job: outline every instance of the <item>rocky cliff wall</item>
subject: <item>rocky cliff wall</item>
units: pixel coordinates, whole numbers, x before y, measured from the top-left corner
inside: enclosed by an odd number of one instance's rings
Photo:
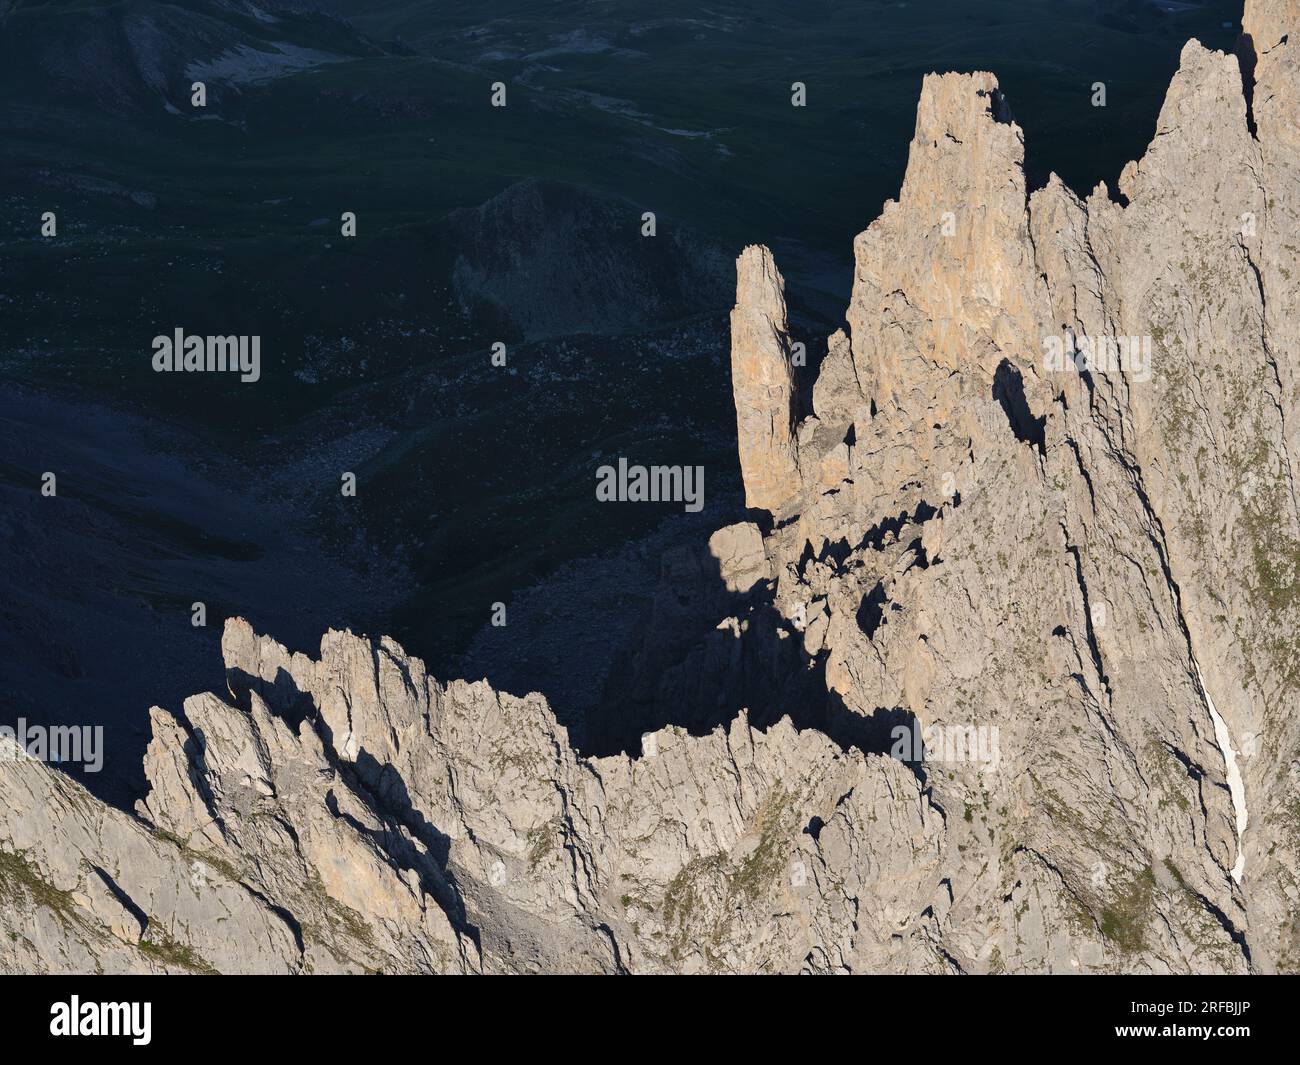
[[[1300,716],[1297,712],[1300,512],[1296,496],[1300,3],[1249,2],[1239,57],[1187,45],[1148,152],[1126,169],[1119,186],[1079,198],[1057,180],[1027,193],[1022,135],[991,74],[928,76],[901,194],[857,240],[848,333],[835,334],[801,419],[778,267],[764,248],[741,255],[732,351],[740,456],[756,521],[718,531],[691,561],[666,567],[664,604],[628,661],[627,710],[645,729],[638,750],[597,758],[578,755],[541,695],[510,696],[480,683],[438,682],[392,641],[328,632],[312,659],[229,621],[223,644],[230,691],[191,697],[177,714],[155,708],[146,768],[152,791],[132,815],[103,806],[61,773],[25,758],[0,763],[0,968],[8,970],[434,971],[1271,972],[1300,968]],[[676,603],[690,603],[699,638],[668,640],[685,622]]]

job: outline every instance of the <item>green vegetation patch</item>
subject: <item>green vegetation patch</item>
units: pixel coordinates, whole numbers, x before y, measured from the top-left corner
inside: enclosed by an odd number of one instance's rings
[[[1156,882],[1153,870],[1149,865],[1102,907],[1099,926],[1103,936],[1123,954],[1134,954],[1142,951],[1146,945],[1146,934],[1150,919]]]
[[[23,852],[0,851],[0,900],[15,904],[28,900],[36,905],[50,910],[65,920],[70,919],[76,909],[69,892],[58,889],[48,882]]]
[[[195,951],[192,946],[179,941],[166,932],[151,925],[147,937],[139,943],[140,952],[163,965],[182,968],[196,974],[205,975],[218,975],[218,971]]]

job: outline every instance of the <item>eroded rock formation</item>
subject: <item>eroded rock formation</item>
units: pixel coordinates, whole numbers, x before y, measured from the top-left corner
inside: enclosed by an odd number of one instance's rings
[[[731,315],[731,359],[733,391],[737,415],[739,455],[747,506],[776,512],[800,490],[797,455],[792,436],[795,419],[795,391],[783,279],[768,248],[753,246],[746,248],[737,261],[737,301]]]
[[[1297,238],[1300,227],[1300,2],[1249,3],[1241,61],[1188,44],[1147,154],[1125,170],[1120,189],[1079,198],[1056,179],[1027,196],[1021,133],[990,74],[927,77],[902,193],[858,239],[849,335],[835,334],[812,391],[814,411],[797,424],[780,274],[764,248],[742,254],[732,336],[739,444],[749,503],[779,520],[731,527],[665,570],[667,636],[648,625],[624,694],[646,727],[638,749],[606,757],[580,757],[541,696],[516,697],[463,681],[438,682],[393,642],[328,632],[314,660],[230,621],[223,644],[231,692],[191,697],[179,715],[155,709],[146,769],[152,789],[133,817],[100,804],[62,774],[32,760],[0,761],[0,965],[7,970],[439,971],[1270,972],[1300,969],[1300,656],[1300,515],[1293,472],[1297,446]],[[699,632],[689,629],[670,603],[691,603]]]

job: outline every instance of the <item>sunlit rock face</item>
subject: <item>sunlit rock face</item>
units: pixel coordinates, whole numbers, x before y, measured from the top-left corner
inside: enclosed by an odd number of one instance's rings
[[[768,249],[751,245],[738,258],[736,305],[731,316],[731,358],[733,389],[737,416],[738,445],[747,506],[777,512],[799,489],[799,473],[793,440],[795,391],[783,280]]]
[[[235,619],[222,640],[229,690],[153,711],[147,794],[133,818],[100,804],[60,772],[19,756],[0,761],[0,926],[0,968],[15,970],[842,972],[1268,972],[1300,968],[1295,807],[1300,800],[1297,632],[1300,591],[1300,509],[1296,493],[1297,91],[1300,4],[1249,3],[1241,58],[1187,45],[1146,155],[1126,167],[1120,188],[1078,197],[1057,180],[1027,192],[1021,133],[991,74],[928,77],[902,192],[857,240],[848,332],[834,335],[801,411],[779,269],[765,248],[747,248],[739,262],[732,359],[740,459],[753,520],[717,531],[693,555],[664,561],[662,590],[630,656],[626,711],[638,738],[607,758],[577,752],[542,696],[435,678],[394,642],[329,631],[315,656],[295,654]]]

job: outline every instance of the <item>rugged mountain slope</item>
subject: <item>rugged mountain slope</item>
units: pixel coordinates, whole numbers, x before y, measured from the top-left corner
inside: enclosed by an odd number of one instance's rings
[[[247,0],[180,0],[165,3],[129,1],[113,4],[35,3],[20,0],[0,5],[0,56],[5,84],[22,85],[23,91],[74,104],[89,101],[111,113],[142,113],[162,106],[188,113],[192,81],[213,81],[213,105],[246,86],[330,62],[385,53],[381,47],[362,38],[345,23],[313,10],[287,11],[276,3],[270,12]]]
[[[157,709],[146,767],[152,790],[133,818],[95,802],[67,778],[32,760],[0,762],[0,964],[10,969],[793,971],[1282,971],[1300,968],[1296,621],[1300,524],[1292,472],[1297,445],[1295,232],[1300,202],[1300,1],[1248,3],[1243,61],[1188,44],[1147,155],[1126,169],[1116,201],[1104,187],[1082,201],[1056,181],[1027,195],[1021,134],[991,74],[927,78],[902,193],[858,239],[849,335],[833,336],[807,412],[797,409],[779,272],[765,249],[741,256],[732,350],[741,459],[750,501],[772,516],[719,531],[690,558],[673,558],[610,704],[639,748],[598,758],[578,755],[540,695],[517,698],[478,684],[437,682],[391,641],[328,632],[314,661],[230,621],[223,643],[231,696],[196,695],[178,716]]]
[[[726,306],[730,289],[731,261],[722,248],[687,227],[671,224],[659,240],[642,238],[640,206],[558,182],[531,179],[514,184],[478,208],[454,210],[437,230],[453,257],[452,284],[462,308],[507,341],[589,333],[614,334],[645,329]]]

